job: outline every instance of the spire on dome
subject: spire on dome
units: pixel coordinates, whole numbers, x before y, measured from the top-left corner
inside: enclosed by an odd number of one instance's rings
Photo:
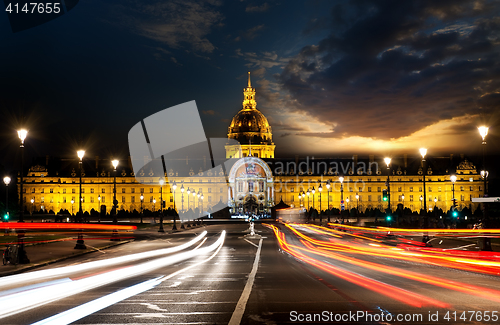
[[[251,83],[250,76],[250,72],[248,72],[248,87],[244,89],[243,93],[244,91],[243,109],[256,109],[255,92],[256,94],[255,88],[252,88]]]

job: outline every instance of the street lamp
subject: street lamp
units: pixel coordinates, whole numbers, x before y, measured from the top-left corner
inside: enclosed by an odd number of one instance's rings
[[[184,192],[185,190],[182,183],[181,188],[181,192],[182,196],[181,201],[181,211],[185,212],[184,211],[183,205],[184,199]]]
[[[359,196],[357,192],[355,196],[355,197],[357,201],[356,210],[358,214],[359,212]]]
[[[200,204],[201,190],[199,190],[197,194],[198,200],[198,208],[200,208]]]
[[[311,192],[312,192],[313,206],[313,210],[315,207],[314,200],[315,202],[314,198],[315,190],[314,185]]]
[[[99,194],[98,197],[98,204],[99,208],[97,209],[99,209],[98,214],[99,212],[99,217],[98,221],[100,224],[101,209],[101,198]]]
[[[190,208],[190,205],[189,200],[191,192],[190,188],[188,186],[187,191],[187,202],[188,200],[187,205],[187,210],[191,209]]]
[[[330,189],[331,185],[330,184],[330,180],[328,180],[326,184],[327,189],[328,203],[328,210],[330,210]]]
[[[320,219],[320,224],[322,224],[322,194],[321,196],[322,192],[322,187],[321,182],[318,188],[319,194],[320,211],[319,213]]]
[[[114,186],[113,205],[114,212],[113,219],[113,223],[117,224],[117,212],[118,202],[116,198],[116,169],[119,163],[119,161],[115,159],[116,160],[112,160],[112,165],[114,169]]]
[[[6,186],[6,212],[4,217],[4,221],[7,222],[8,222],[9,218],[8,203],[8,187],[11,181],[11,178],[9,176],[5,176],[3,180]]]
[[[404,210],[404,200],[405,198],[404,194],[401,195],[403,208]]]
[[[175,201],[176,201],[175,197],[175,193],[177,186],[175,182],[174,182],[172,186],[174,195],[173,201],[174,201],[173,221],[173,226],[172,230],[177,230],[176,223],[176,216],[177,212],[176,209],[176,205]],[[181,191],[183,194],[184,189],[185,188],[181,187]]]
[[[141,207],[140,222],[142,225],[143,221],[143,207],[144,195],[142,194],[140,195]]]
[[[31,217],[33,217],[34,203],[34,198],[32,198],[31,201]]]
[[[74,199],[71,200],[72,208],[72,213],[71,213],[73,217],[74,213]]]
[[[391,208],[390,197],[390,168],[391,158],[387,157],[383,159],[387,166],[387,182],[386,186],[387,186],[388,205],[387,210],[388,208],[388,213],[392,212]]]
[[[457,179],[457,177],[456,175],[452,175],[451,174],[450,179],[452,183],[452,211],[455,211],[456,204],[455,193],[455,183]]]
[[[341,194],[341,206],[340,204],[341,211],[345,209],[342,208],[344,207],[343,192],[343,185],[344,177],[340,176],[339,179],[339,180],[341,184],[340,192]]]
[[[82,195],[81,197],[82,189],[82,166],[83,158],[85,154],[85,151],[83,150],[78,150],[77,153],[78,158],[80,159],[79,164],[80,179],[79,180],[79,218],[83,218],[82,203]]]
[[[204,206],[203,202],[204,198],[203,192],[200,197],[201,201],[201,218],[203,218],[203,204]]]
[[[24,209],[23,188],[23,172],[24,152],[24,142],[27,136],[28,132],[27,130],[23,129],[16,131],[18,132],[18,136],[21,141],[20,147],[21,149],[21,163],[20,184],[20,213],[19,222],[24,222]]]
[[[308,199],[308,209],[309,211],[310,202],[310,198],[309,197],[310,193],[310,189],[309,188],[306,194]]]
[[[427,149],[425,148],[420,148],[419,150],[422,157],[422,161],[423,179],[423,198],[424,212],[427,213],[426,196],[426,179],[425,158],[427,151]]]
[[[304,207],[305,205],[305,193],[306,192],[302,191],[302,203]]]
[[[164,202],[162,196],[162,189],[164,182],[163,178],[160,178],[159,182],[160,186],[160,207],[161,205],[160,212],[160,226],[158,232],[165,232],[163,226],[163,210]]]

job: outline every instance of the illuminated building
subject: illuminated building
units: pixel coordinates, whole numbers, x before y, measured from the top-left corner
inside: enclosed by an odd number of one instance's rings
[[[220,202],[230,205],[232,213],[265,213],[281,200],[292,206],[313,207],[317,209],[340,208],[342,204],[339,177],[343,175],[343,204],[346,209],[357,208],[361,211],[371,208],[384,209],[388,204],[382,201],[382,191],[386,189],[387,169],[381,157],[370,156],[362,160],[355,155],[349,159],[329,159],[309,157],[304,158],[284,159],[274,157],[275,146],[272,140],[272,130],[266,117],[256,108],[255,89],[251,85],[249,74],[248,85],[244,90],[243,108],[234,116],[228,129],[228,138],[238,140],[242,146],[240,151],[237,146],[226,145],[226,158],[240,158],[229,171],[219,170],[211,171],[207,156],[196,160],[186,157],[185,171],[168,169],[165,175],[155,175],[152,170],[141,170],[140,175],[134,175],[129,160],[120,162],[117,172],[117,197],[119,210],[140,211],[141,203],[140,196],[144,196],[143,209],[158,210],[160,206],[160,177],[168,180],[163,187],[163,197],[166,202],[166,208],[174,208],[174,192],[170,185],[175,181],[178,187],[175,193],[176,208],[187,210],[202,207],[207,210]],[[420,157],[414,156],[392,157],[390,173],[390,202],[393,211],[402,206],[418,212],[423,206],[422,199],[426,200],[428,210],[439,208],[447,212],[452,206],[452,188],[451,175],[456,175],[455,196],[459,210],[469,206],[474,211],[478,205],[472,202],[472,198],[481,197],[484,192],[482,179],[475,166],[462,156],[436,157],[428,156],[424,171]],[[30,200],[34,199],[34,210],[44,210],[57,212],[63,209],[76,212],[78,207],[79,187],[78,161],[46,159],[45,164],[41,163],[30,168],[24,180],[24,199],[26,210],[31,211]],[[97,158],[83,160],[82,187],[82,211],[100,210],[102,206],[108,214],[111,210],[113,198],[113,170],[110,161]],[[426,198],[423,198],[423,178],[425,174],[426,180]],[[72,199],[76,209],[72,209]],[[181,186],[187,191],[181,192]]]

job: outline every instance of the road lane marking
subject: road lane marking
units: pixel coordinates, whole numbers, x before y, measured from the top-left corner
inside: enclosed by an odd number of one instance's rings
[[[256,244],[244,238],[244,242],[245,241],[258,248],[259,246]]]
[[[233,313],[228,325],[239,325],[243,316],[246,306],[248,300],[251,292],[257,271],[259,262],[262,245],[262,240],[260,238],[258,247],[252,269],[247,282],[240,298]]]

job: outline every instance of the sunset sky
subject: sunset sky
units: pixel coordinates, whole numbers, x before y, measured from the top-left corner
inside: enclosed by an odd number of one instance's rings
[[[230,120],[240,108],[248,70],[252,72],[252,83],[257,89],[257,106],[268,118],[273,129],[277,157],[312,155],[321,156],[418,154],[418,147],[428,147],[431,154],[463,153],[477,155],[482,143],[476,126],[489,125],[488,153],[500,153],[500,4],[496,1],[429,0],[425,1],[398,0],[318,1],[104,1],[90,0],[81,2],[70,11],[51,22],[13,34],[6,15],[0,15],[0,41],[2,45],[0,72],[1,138],[2,164],[18,145],[14,130],[24,123],[30,130],[28,141],[32,155],[71,156],[81,144],[93,155],[126,155],[128,130],[140,120],[163,109],[195,99],[208,137],[225,137]]]

